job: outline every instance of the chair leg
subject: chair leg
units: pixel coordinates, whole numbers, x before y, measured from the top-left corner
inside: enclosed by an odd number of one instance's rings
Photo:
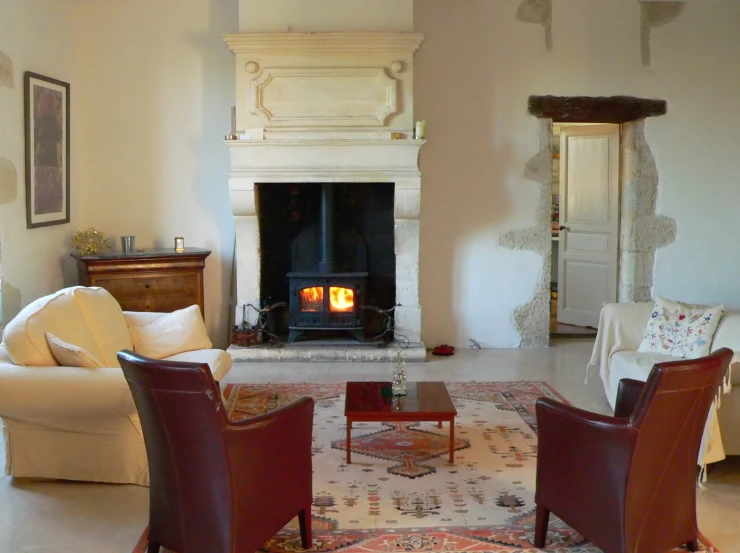
[[[161,546],[158,544],[151,542],[148,545],[146,553],[159,553],[160,551]]]
[[[699,543],[698,539],[694,539],[687,542],[686,545],[687,550],[691,552],[695,552],[699,551]]]
[[[310,549],[312,544],[311,510],[310,506],[299,512],[299,523],[301,538],[301,542],[303,549]]]
[[[548,524],[550,511],[546,509],[541,505],[537,505],[536,512],[535,533],[534,544],[536,548],[540,549],[545,547]]]

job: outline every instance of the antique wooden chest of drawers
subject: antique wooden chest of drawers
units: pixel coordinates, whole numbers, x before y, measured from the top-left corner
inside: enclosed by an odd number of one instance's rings
[[[119,302],[124,311],[171,312],[197,303],[204,314],[204,294],[203,273],[206,257],[212,253],[208,250],[196,248],[187,248],[182,252],[176,252],[172,249],[148,250],[130,253],[113,252],[88,256],[73,255],[77,262],[80,285],[102,287],[110,292]]]

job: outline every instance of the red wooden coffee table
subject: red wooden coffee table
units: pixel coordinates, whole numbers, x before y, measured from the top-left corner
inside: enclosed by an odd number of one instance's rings
[[[346,440],[347,456],[347,463],[351,464],[351,431],[353,422],[374,422],[437,421],[441,429],[443,420],[450,422],[449,443],[449,461],[454,464],[454,420],[457,412],[443,382],[419,382],[407,384],[407,395],[394,397],[390,394],[391,382],[347,382],[345,413],[347,419],[347,436]]]

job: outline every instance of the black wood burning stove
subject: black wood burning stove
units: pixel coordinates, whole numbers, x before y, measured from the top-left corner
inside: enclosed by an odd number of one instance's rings
[[[325,182],[322,187],[320,225],[306,228],[296,239],[291,246],[291,271],[287,275],[289,279],[289,301],[290,317],[288,342],[293,342],[307,332],[322,331],[345,331],[361,342],[364,336],[362,310],[366,291],[367,271],[367,247],[362,237],[347,227],[335,233],[334,222],[334,189],[332,184]]]

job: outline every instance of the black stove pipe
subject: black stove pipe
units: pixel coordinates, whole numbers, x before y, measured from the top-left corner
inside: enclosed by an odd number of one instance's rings
[[[322,183],[322,190],[321,219],[321,256],[319,262],[319,272],[322,274],[334,273],[334,223],[333,219],[334,207],[334,186],[330,183]]]

